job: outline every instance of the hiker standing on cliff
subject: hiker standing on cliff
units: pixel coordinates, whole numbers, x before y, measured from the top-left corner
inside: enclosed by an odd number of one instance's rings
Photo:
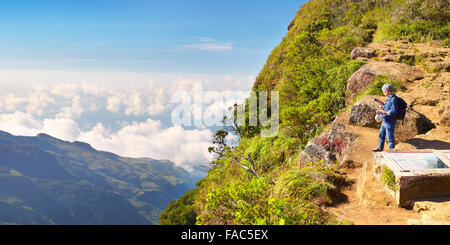
[[[387,98],[385,103],[376,98],[373,100],[384,106],[384,110],[377,110],[377,114],[382,118],[382,123],[379,134],[379,142],[378,147],[372,150],[375,152],[383,151],[386,138],[389,144],[389,149],[395,149],[395,143],[394,130],[397,123],[396,117],[397,113],[397,109],[399,104],[399,99],[393,92],[393,87],[389,84],[384,84],[382,88],[383,93]]]

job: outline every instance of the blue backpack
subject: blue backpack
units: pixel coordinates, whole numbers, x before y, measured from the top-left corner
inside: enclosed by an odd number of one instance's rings
[[[400,120],[404,120],[406,113],[407,108],[407,104],[402,98],[398,97],[395,95],[396,99],[397,97],[397,104],[396,113],[394,117],[395,119]]]

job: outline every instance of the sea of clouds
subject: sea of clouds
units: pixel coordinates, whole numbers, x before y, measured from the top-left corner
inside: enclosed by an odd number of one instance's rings
[[[78,73],[57,73],[64,76],[63,82],[46,82],[54,77],[56,73],[48,73],[12,71],[0,71],[2,89],[0,93],[0,129],[14,135],[35,136],[41,132],[66,141],[81,141],[91,144],[96,150],[109,151],[127,157],[146,157],[156,159],[168,159],[189,171],[212,160],[212,156],[206,151],[211,144],[211,138],[214,132],[213,128],[198,124],[194,127],[184,127],[172,124],[170,120],[171,114],[177,104],[170,103],[173,95],[176,91],[185,91],[192,95],[195,85],[201,84],[202,89],[219,95],[227,92],[234,91],[241,96],[234,101],[224,101],[220,99],[206,98],[201,109],[193,105],[193,110],[200,110],[221,116],[233,103],[241,101],[247,97],[254,79],[251,75],[246,77],[218,76],[212,79],[183,77],[154,79],[150,75],[102,74],[82,76]],[[128,79],[134,79],[134,82],[123,82]],[[84,78],[82,82],[76,82],[79,78]],[[102,81],[98,82],[98,77],[103,77]],[[13,81],[21,76],[21,80]]]

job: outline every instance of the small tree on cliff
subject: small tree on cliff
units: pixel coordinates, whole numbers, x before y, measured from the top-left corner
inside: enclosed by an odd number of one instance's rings
[[[214,159],[211,163],[212,166],[218,165],[218,160],[222,159],[228,147],[226,144],[226,137],[228,136],[229,132],[224,130],[218,130],[213,136],[213,141],[212,139],[213,146],[212,146],[208,148],[208,152],[213,154]]]

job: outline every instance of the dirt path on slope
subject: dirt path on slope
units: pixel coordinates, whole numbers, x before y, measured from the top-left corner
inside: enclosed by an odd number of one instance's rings
[[[351,185],[340,190],[347,197],[347,201],[333,207],[329,207],[328,210],[335,214],[341,220],[349,221],[357,225],[406,225],[409,219],[417,219],[421,216],[416,212],[397,207],[395,200],[385,189],[380,182],[376,180],[372,173],[373,169],[373,153],[371,149],[376,147],[378,142],[378,130],[370,128],[348,125],[349,111],[341,114],[339,123],[345,124],[348,130],[354,133],[357,137],[354,142],[352,151],[346,157],[354,163],[349,167],[341,168],[343,174],[350,180],[355,182]]]
[[[351,147],[351,151],[347,153],[346,161],[351,162],[350,166],[341,166],[341,173],[354,183],[340,189],[342,195],[335,205],[326,209],[333,213],[341,220],[346,220],[358,225],[395,225],[418,224],[450,224],[450,198],[439,198],[435,200],[415,201],[412,210],[398,207],[394,198],[378,180],[373,176],[373,154],[371,150],[377,146],[378,140],[378,129],[349,125],[350,109],[340,114],[336,120],[340,124],[345,125],[346,129],[357,136]],[[450,126],[448,122],[443,122],[441,118],[450,109],[450,74],[449,70],[450,58],[450,50],[437,44],[415,44],[398,41],[392,41],[385,43],[373,43],[368,46],[378,51],[379,57],[370,59],[367,62],[380,61],[389,56],[400,56],[404,53],[412,54],[418,57],[427,57],[415,65],[424,71],[424,78],[404,83],[406,90],[396,94],[401,97],[418,112],[424,115],[437,126],[425,134],[421,134],[403,142],[398,142],[395,149],[450,149]],[[435,72],[437,67],[440,72]]]

